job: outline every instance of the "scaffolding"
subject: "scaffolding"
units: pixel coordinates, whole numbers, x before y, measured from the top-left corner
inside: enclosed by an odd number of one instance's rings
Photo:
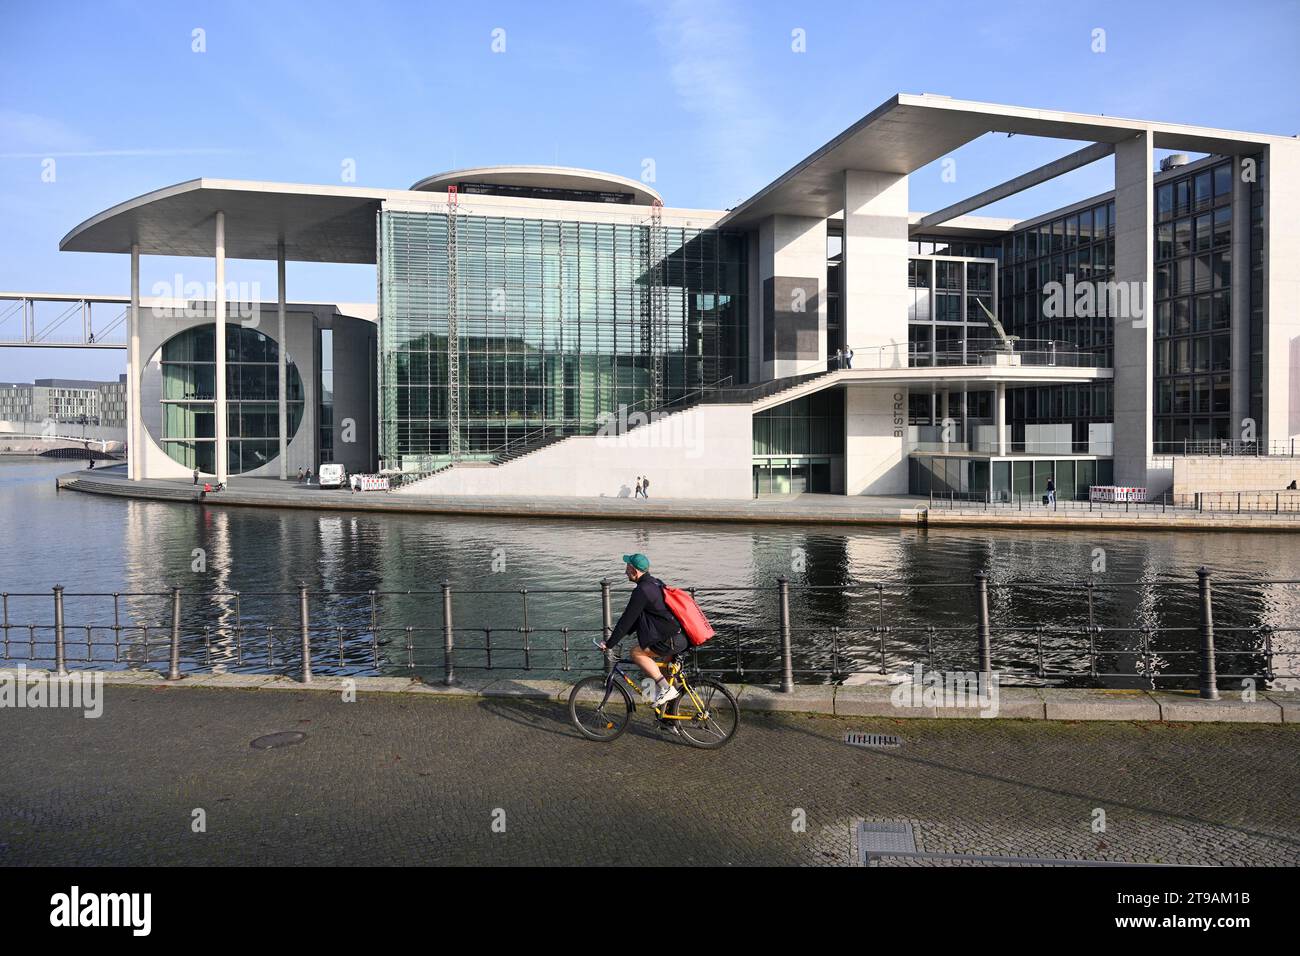
[[[652,202],[650,218],[641,238],[642,253],[645,282],[641,299],[641,339],[642,351],[650,360],[650,387],[649,408],[657,408],[664,403],[664,357],[666,348],[665,309],[666,286],[665,239],[662,221],[662,202],[657,199]]]
[[[448,451],[452,461],[459,460],[461,452],[460,405],[460,344],[458,304],[458,258],[457,241],[458,187],[450,184],[447,189],[447,407]]]

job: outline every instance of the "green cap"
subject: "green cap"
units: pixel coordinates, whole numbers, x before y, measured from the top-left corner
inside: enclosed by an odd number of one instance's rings
[[[639,571],[644,572],[649,570],[650,564],[648,557],[640,553],[628,555],[623,555],[623,562],[634,567]]]

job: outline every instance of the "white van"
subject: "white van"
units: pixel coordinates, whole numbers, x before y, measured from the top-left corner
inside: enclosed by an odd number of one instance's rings
[[[318,477],[320,488],[342,488],[347,482],[347,475],[345,467],[341,464],[329,463],[320,465]]]

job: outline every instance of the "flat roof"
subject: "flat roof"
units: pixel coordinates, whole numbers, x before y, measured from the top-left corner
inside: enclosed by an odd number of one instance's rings
[[[907,175],[987,133],[1012,133],[1067,140],[1118,143],[1142,131],[1151,130],[1155,148],[1222,154],[1252,152],[1265,145],[1298,142],[1294,137],[1223,130],[1203,127],[959,100],[939,95],[898,93],[728,213],[719,226],[746,226],[776,213],[827,218],[843,208],[843,173],[848,170],[869,170]]]
[[[226,253],[229,258],[275,260],[279,242],[284,242],[286,258],[295,261],[371,264],[376,263],[376,214],[384,201],[432,201],[430,192],[470,177],[495,176],[502,183],[611,191],[632,191],[639,201],[632,204],[575,203],[591,209],[634,209],[659,195],[643,183],[606,173],[563,167],[498,166],[451,171],[419,181],[413,190],[295,184],[201,178],[155,190],[102,211],[72,229],[59,243],[62,251],[128,253],[135,242],[143,255],[213,256],[213,217],[218,210],[226,213]],[[775,213],[829,218],[843,208],[843,172],[858,169],[908,174],[989,132],[1007,132],[1054,138],[1116,143],[1143,130],[1152,130],[1155,147],[1218,154],[1252,152],[1265,145],[1298,142],[1287,137],[958,100],[942,96],[899,93],[711,225],[746,228]]]
[[[410,191],[434,191],[445,192],[447,186],[467,182],[524,187],[632,194],[635,205],[649,205],[663,200],[659,193],[644,183],[623,176],[587,169],[546,165],[498,165],[454,170],[421,179],[410,187]]]

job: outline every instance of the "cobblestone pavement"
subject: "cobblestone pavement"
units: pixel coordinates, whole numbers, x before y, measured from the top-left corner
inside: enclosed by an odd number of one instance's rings
[[[1293,725],[1161,724],[869,719],[746,714],[739,736],[722,752],[697,751],[656,732],[640,710],[626,736],[609,745],[583,741],[569,726],[564,708],[554,703],[363,694],[354,704],[320,692],[108,686],[99,720],[66,710],[0,709],[0,864],[569,864],[573,863],[850,864],[854,820],[911,820],[921,851],[1212,864],[1300,864],[1300,809],[1294,797],[1300,778],[1300,727]],[[898,750],[867,751],[842,743],[848,730],[900,734],[905,742]],[[304,731],[303,743],[259,752],[249,741],[276,731]],[[1106,832],[1092,832],[1095,807],[1106,811]],[[192,832],[195,809],[206,812],[206,832]],[[806,833],[792,827],[799,809],[806,813]],[[492,829],[504,811],[505,833]]]

